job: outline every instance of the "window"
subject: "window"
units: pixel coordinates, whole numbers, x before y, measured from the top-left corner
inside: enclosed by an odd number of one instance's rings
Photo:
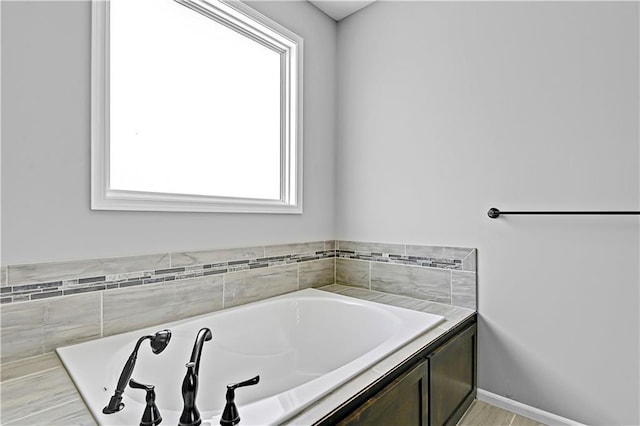
[[[93,2],[92,94],[92,208],[99,210],[124,210],[301,213],[302,173],[302,38],[237,1],[195,0],[112,0]]]

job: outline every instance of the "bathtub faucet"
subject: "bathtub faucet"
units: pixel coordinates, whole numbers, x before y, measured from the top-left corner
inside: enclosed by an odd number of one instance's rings
[[[198,333],[195,341],[190,360],[186,365],[187,371],[182,384],[182,395],[184,403],[183,410],[179,420],[179,426],[197,426],[201,424],[201,419],[200,414],[196,406],[196,400],[198,388],[198,377],[202,350],[205,342],[212,339],[212,331],[208,328],[201,328]]]
[[[125,388],[129,382],[136,363],[138,351],[143,341],[150,340],[151,349],[154,354],[159,354],[166,348],[170,341],[171,337],[171,331],[167,329],[156,332],[154,335],[149,335],[141,337],[137,342],[122,371],[116,386],[114,394],[107,405],[103,409],[103,414],[112,414],[121,410],[124,408],[124,403],[121,402]]]

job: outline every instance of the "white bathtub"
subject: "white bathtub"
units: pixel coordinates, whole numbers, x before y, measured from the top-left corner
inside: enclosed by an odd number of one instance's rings
[[[241,417],[241,425],[276,424],[282,422],[393,351],[442,321],[441,316],[403,309],[347,297],[313,289],[308,289],[203,316],[57,349],[58,354],[96,420],[103,425],[134,425],[139,423],[145,406],[145,392],[127,387],[124,394],[125,409],[117,413],[106,415],[101,412],[112,394],[121,371],[138,338],[164,328],[173,330],[169,346],[161,353],[155,356],[146,340],[140,348],[133,376],[139,382],[156,385],[157,403],[163,418],[162,424],[176,425],[182,409],[181,385],[197,332],[201,327],[210,327],[214,339],[205,343],[202,353],[197,403],[204,425],[217,425],[225,402],[226,384],[239,382],[260,374],[260,384],[236,390],[236,401]]]

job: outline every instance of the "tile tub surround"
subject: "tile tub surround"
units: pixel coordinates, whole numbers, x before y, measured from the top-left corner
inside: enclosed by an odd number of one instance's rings
[[[298,263],[335,257],[335,241],[318,241],[312,242],[279,245],[169,253],[163,254],[57,262],[3,266],[1,272],[5,277],[0,286],[0,300],[3,304],[17,302],[22,302],[61,296],[164,282],[183,280],[198,277]]]
[[[373,243],[346,241],[337,241],[336,254],[336,283],[442,303],[477,310],[477,281],[476,264],[477,250],[470,248]]]
[[[2,410],[0,423],[7,426],[36,424],[79,425],[95,425],[95,422],[55,354],[51,353],[3,365],[1,398]],[[288,421],[289,424],[312,424],[365,388],[369,386],[389,372],[397,365],[474,314],[472,310],[362,289],[337,285],[330,285],[322,288],[322,290],[420,311],[438,314],[445,316],[445,321],[344,384]]]
[[[343,241],[318,241],[293,244],[169,253],[164,254],[23,265],[10,265],[0,270],[3,275],[0,336],[2,344],[0,362],[4,363],[47,353],[58,347],[198,315],[309,287],[317,287],[338,283],[475,309],[476,291],[476,273],[466,269],[475,266],[475,249]]]
[[[325,242],[321,242],[262,247],[261,250],[243,249],[200,251],[175,254],[176,262],[185,266],[165,265],[165,269],[137,272],[119,272],[112,267],[117,261],[104,262],[97,260],[59,263],[57,279],[64,286],[59,289],[28,293],[29,299],[3,304],[0,309],[1,337],[1,362],[4,363],[50,352],[57,347],[81,342],[206,313],[309,287],[315,287],[333,283],[335,274],[334,250],[324,250]],[[71,278],[72,285],[68,284],[68,273],[84,267],[94,273],[99,271],[101,280],[83,277]],[[7,288],[34,291],[43,290],[39,284],[19,284],[12,280]],[[17,269],[30,269],[29,280],[34,279],[33,271],[40,269],[39,264],[29,268],[19,265]],[[46,263],[45,276],[51,278],[55,269]],[[109,273],[97,269],[100,264],[108,265]],[[155,259],[173,259],[173,253]],[[45,298],[43,293],[55,293]],[[11,276],[12,265],[7,268]],[[67,279],[58,278],[66,274]]]

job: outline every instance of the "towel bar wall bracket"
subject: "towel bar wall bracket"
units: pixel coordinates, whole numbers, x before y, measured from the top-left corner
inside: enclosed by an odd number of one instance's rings
[[[502,215],[640,215],[640,211],[501,211],[496,208],[490,208],[487,214],[490,218],[494,219],[498,218]]]

